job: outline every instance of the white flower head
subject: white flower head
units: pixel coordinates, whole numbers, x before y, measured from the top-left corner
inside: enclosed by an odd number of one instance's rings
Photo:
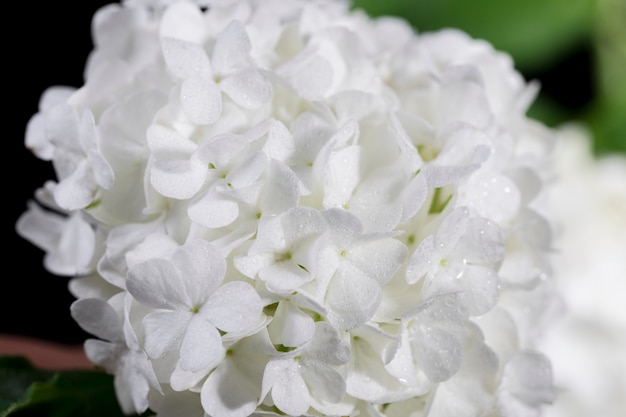
[[[157,258],[147,260],[130,268],[127,286],[129,292],[142,304],[155,310],[143,319],[146,353],[153,358],[160,358],[172,349],[179,350],[180,359],[177,366],[184,371],[195,372],[213,369],[226,354],[218,329],[224,332],[242,333],[255,324],[261,312],[260,298],[248,283],[235,281],[221,285],[226,271],[226,263],[220,253],[204,240],[195,240],[176,250],[169,259]]]
[[[524,115],[536,88],[515,71],[509,57],[455,29],[419,34],[400,18],[372,18],[341,0],[129,0],[102,8],[94,17],[94,50],[86,64],[84,85],[77,89],[54,87],[42,94],[39,111],[28,124],[25,143],[37,156],[52,163],[57,176],[38,192],[38,200],[58,213],[31,205],[17,223],[18,233],[46,251],[45,265],[53,272],[74,277],[72,314],[82,327],[99,339],[86,343],[89,358],[114,375],[119,399],[125,411],[150,411],[161,417],[188,415],[236,417],[293,415],[382,417],[520,414],[534,416],[553,395],[550,361],[536,347],[554,297],[551,280],[552,220],[537,207],[543,192],[549,193],[551,130]]]

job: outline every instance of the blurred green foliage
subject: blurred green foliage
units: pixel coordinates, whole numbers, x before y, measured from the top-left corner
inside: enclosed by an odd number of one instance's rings
[[[113,376],[97,371],[78,370],[57,372],[38,369],[34,367],[26,358],[18,356],[0,356],[0,417],[74,417],[93,416],[126,417],[118,405],[114,391]]]
[[[552,127],[573,120],[586,123],[593,133],[596,154],[618,151],[626,153],[626,0],[383,0],[352,0],[353,8],[363,9],[372,16],[391,15],[402,17],[411,23],[418,32],[428,32],[450,27],[461,29],[473,37],[487,40],[497,49],[511,55],[519,71],[528,79],[537,79],[544,84],[542,77],[560,80],[559,89],[543,89],[528,114]],[[573,97],[585,97],[584,104]]]

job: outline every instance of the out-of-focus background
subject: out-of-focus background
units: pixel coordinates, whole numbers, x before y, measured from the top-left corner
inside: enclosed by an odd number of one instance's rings
[[[616,152],[626,153],[626,0],[471,0],[353,0],[353,7],[364,9],[372,15],[394,15],[404,17],[421,33],[449,27],[461,29],[474,37],[487,40],[497,49],[510,54],[520,72],[529,80],[539,80],[542,91],[528,114],[552,127],[571,120],[585,122],[593,134],[593,150],[598,155]],[[90,28],[92,16],[97,9],[111,1],[94,0],[77,2],[23,2],[12,7],[20,9],[14,15],[19,19],[9,40],[9,54],[3,59],[9,75],[4,78],[8,91],[4,101],[4,126],[10,127],[3,140],[10,148],[5,154],[3,179],[10,192],[5,192],[4,206],[8,209],[3,226],[10,243],[5,246],[4,269],[0,307],[0,332],[32,336],[68,344],[80,344],[87,336],[70,317],[69,306],[73,300],[67,289],[68,278],[50,275],[42,268],[43,252],[15,234],[14,224],[36,189],[53,176],[52,166],[29,153],[24,146],[24,132],[28,119],[36,112],[40,94],[51,85],[81,86],[84,64],[92,45]]]
[[[626,0],[472,0],[354,0],[352,5],[366,10],[373,15],[392,15],[401,16],[410,21],[419,33],[451,27],[463,30],[473,37],[488,40],[496,49],[510,53],[518,70],[529,80],[539,80],[542,87],[540,95],[528,114],[552,126],[575,119],[586,122],[593,131],[595,151],[599,154],[614,151],[626,152]]]

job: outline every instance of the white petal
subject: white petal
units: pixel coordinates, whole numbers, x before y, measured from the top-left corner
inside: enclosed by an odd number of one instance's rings
[[[239,255],[234,257],[233,262],[238,271],[250,278],[256,278],[259,271],[268,266],[274,263],[275,259],[274,253],[261,253],[259,254],[255,254],[243,256]]]
[[[530,351],[523,351],[518,353],[514,356],[505,364],[502,379],[502,385],[501,389],[505,390],[529,405],[533,406],[537,406],[543,403],[548,403],[552,402],[554,398],[552,370],[550,360],[544,355],[538,352]]]
[[[289,347],[299,347],[307,343],[312,339],[315,332],[315,325],[312,318],[287,300],[279,303],[272,321],[268,327],[269,334],[272,340],[277,343]]]
[[[252,381],[236,366],[230,360],[226,360],[214,371],[210,375],[202,387],[201,394],[201,403],[206,414],[215,417],[247,417],[253,413],[257,405],[260,386],[256,384]]]
[[[324,178],[328,163],[333,153],[346,147],[355,146],[360,134],[359,125],[355,119],[350,119],[334,132],[331,137],[327,139],[315,158],[313,165],[313,168],[316,178]]]
[[[262,311],[262,304],[259,296],[250,284],[239,281],[234,281],[225,284],[216,291],[209,299],[200,312],[205,317],[218,328],[226,332],[233,332],[238,333],[246,330],[256,323]]]
[[[424,377],[421,382],[417,379],[420,374],[415,371],[411,355],[407,361],[400,368],[410,375],[411,380],[407,380],[399,376],[393,376],[385,367],[383,360],[383,352],[388,351],[391,343],[389,338],[377,333],[366,325],[351,332],[354,337],[351,343],[352,348],[351,363],[346,379],[348,394],[369,402],[378,403],[389,403],[403,400],[411,396],[424,394],[428,385]],[[395,359],[400,361],[401,355],[396,351]]]
[[[341,209],[336,208],[333,208],[322,211],[324,216],[328,222],[333,234],[332,238],[335,245],[341,249],[347,249],[353,244],[355,240],[359,238],[362,233],[362,225],[357,217]]]
[[[237,20],[232,20],[222,31],[219,35],[214,47],[212,55],[212,61],[216,72],[221,75],[225,75],[230,73],[243,63],[249,55],[251,48],[251,44],[245,28],[241,22]]]
[[[44,134],[45,117],[42,113],[37,113],[28,120],[25,135],[25,146],[39,158],[48,161],[52,160],[54,156],[54,146]]]
[[[90,361],[95,364],[100,366],[111,373],[115,373],[119,364],[117,360],[119,358],[124,354],[124,348],[120,344],[107,342],[97,339],[87,339],[84,344],[84,348],[85,354]]]
[[[91,111],[84,110],[80,113],[79,132],[79,139],[83,150],[87,156],[90,163],[97,183],[103,188],[107,189],[113,186],[115,175],[112,168],[97,148],[97,137],[94,117]]]
[[[132,408],[127,405],[124,407],[128,410],[126,414],[139,413],[143,413],[149,407],[148,395],[150,391],[150,386],[148,382],[142,374],[133,365],[123,366],[121,370],[119,370],[114,380],[114,385],[118,398],[127,395],[130,397],[130,403],[132,404]],[[129,358],[133,354],[129,352],[128,354]]]
[[[307,346],[304,356],[309,360],[326,364],[337,365],[342,365],[348,362],[351,354],[349,343],[342,338],[340,332],[330,324],[325,322],[316,322],[315,327],[315,334],[311,344]]]
[[[414,284],[427,274],[433,271],[439,261],[437,257],[438,254],[434,245],[435,240],[433,235],[430,235],[421,242],[410,258],[406,270],[406,279],[409,284]]]
[[[427,198],[428,190],[425,177],[422,173],[415,175],[403,192],[403,209],[400,221],[405,221],[413,217],[422,206]]]
[[[282,66],[277,70],[278,74],[284,77],[296,92],[298,94],[304,98],[311,99],[323,97],[331,86],[333,81],[333,70],[331,64],[323,57],[309,49],[307,49]]]
[[[302,416],[308,409],[311,402],[309,391],[304,380],[298,371],[298,364],[294,362],[290,367],[282,371],[276,378],[272,387],[271,393],[274,403],[280,410],[288,415],[295,416]],[[272,362],[269,363],[267,367],[271,367]]]
[[[380,286],[376,281],[357,269],[344,263],[335,274],[327,290],[326,301],[326,306],[329,310],[328,317],[329,322],[336,326],[337,328],[347,330],[358,327],[368,321],[374,314],[382,298],[382,294]]]
[[[161,40],[162,49],[166,64],[169,70],[176,76],[182,79],[196,78],[201,79],[211,79],[213,75],[209,59],[202,47],[198,44],[178,39],[170,38],[166,37]]]
[[[197,152],[197,157],[207,165],[212,164],[218,169],[226,169],[230,168],[234,161],[243,160],[243,156],[248,154],[249,141],[245,136],[227,133],[213,136],[206,142],[199,146]]]
[[[149,307],[156,308],[162,308],[172,310],[181,309],[191,309],[194,305],[194,299],[198,295],[190,292],[186,285],[186,277],[181,276],[180,271],[175,267],[173,263],[165,259],[155,258],[146,261],[136,265],[129,269],[128,275],[127,288],[131,295],[141,303]]]
[[[367,242],[352,247],[347,254],[347,258],[362,271],[382,285],[390,280],[407,258],[408,250],[406,246],[401,242],[395,239],[381,239],[376,241]]]
[[[299,191],[299,181],[294,172],[284,164],[274,159],[270,160],[266,181],[260,201],[263,213],[269,215],[282,213],[297,205],[300,196]]]
[[[308,385],[310,395],[317,401],[324,402],[337,403],[341,401],[345,394],[346,388],[346,384],[342,375],[336,370],[328,366],[317,366],[302,366],[302,376]]]
[[[80,299],[73,302],[70,309],[72,317],[79,324],[84,331],[111,342],[123,340],[122,325],[121,319],[111,306],[104,301],[97,299]]]
[[[180,359],[177,365],[183,370],[189,372],[197,372],[210,369],[216,366],[221,361],[225,354],[220,335],[215,326],[197,313],[190,321],[181,345],[180,354]]]
[[[267,156],[261,151],[253,153],[227,175],[226,180],[229,184],[229,186],[235,189],[247,187],[257,180],[261,174],[265,171],[267,164]]]
[[[429,188],[439,188],[454,183],[467,176],[478,169],[481,165],[477,164],[468,164],[449,166],[440,166],[432,164],[427,164],[422,171],[425,176]]]
[[[57,149],[55,153],[55,159],[58,158],[58,154],[73,153],[80,153],[78,131],[78,115],[75,109],[71,106],[65,103],[61,103],[50,108],[45,114],[44,132],[46,137]],[[66,175],[65,171],[60,173],[62,176]]]
[[[189,160],[168,160],[156,161],[150,172],[150,183],[158,193],[166,197],[178,199],[187,199],[192,197],[198,192],[205,181],[208,168],[194,159]]]
[[[44,112],[58,104],[66,103],[68,100],[76,90],[76,87],[62,86],[52,86],[47,88],[42,94],[39,101],[38,106],[39,110]]]
[[[218,288],[222,281],[226,272],[226,262],[221,253],[205,240],[199,239],[189,241],[172,255],[172,261],[177,268],[181,276],[185,277],[185,286],[191,298],[196,306],[205,301],[207,296],[213,293]]]
[[[498,224],[494,221],[481,218],[470,218],[466,233],[462,236],[455,250],[465,258],[468,263],[473,263],[486,265],[499,263],[504,258],[505,254],[504,233]]]
[[[222,111],[222,101],[220,89],[211,78],[206,78],[189,78],[185,80],[181,86],[180,99],[181,105],[185,113],[193,123],[204,125],[215,123],[221,115]]]
[[[121,263],[126,262],[129,268],[154,258],[158,258],[169,259],[174,252],[180,248],[179,244],[172,236],[168,235],[161,229],[162,225],[157,222],[152,224],[128,224],[112,229],[107,240],[107,256],[115,263]]]
[[[328,224],[324,216],[321,212],[313,208],[305,206],[298,206],[291,209],[280,218],[280,222],[283,231],[283,235],[282,239],[290,246],[297,243],[302,240],[319,236],[323,233],[328,230]]]
[[[408,165],[410,170],[415,173],[423,167],[424,163],[415,146],[412,142],[404,127],[395,114],[391,114],[392,127],[391,132],[400,150],[402,157]]]
[[[204,380],[211,369],[203,369],[197,372],[184,371],[180,366],[176,366],[169,377],[169,384],[172,389],[178,392],[190,392],[191,389],[197,389],[202,380]],[[193,399],[199,403],[199,399],[197,397]],[[180,413],[179,408],[174,415]],[[197,408],[201,408],[200,404]],[[201,410],[199,415],[202,415]]]
[[[167,159],[188,159],[197,146],[194,142],[188,139],[175,130],[158,124],[153,124],[149,126],[146,134],[147,142],[151,151],[158,160]]]
[[[93,259],[96,248],[96,235],[92,226],[83,217],[80,212],[74,212],[60,225],[61,229],[56,231],[51,237],[59,239],[48,249],[44,259],[44,265],[47,270],[59,275],[69,276],[78,274],[82,275],[93,269],[92,266]],[[45,221],[51,220],[49,216],[46,216]]]
[[[498,276],[492,269],[478,266],[468,265],[460,278],[464,291],[462,297],[467,302],[468,312],[471,316],[477,316],[485,313],[492,309],[497,303],[500,293],[500,288]]]
[[[268,290],[277,294],[287,294],[299,288],[306,283],[312,280],[313,276],[299,265],[289,261],[284,261],[269,265],[258,272],[258,278],[267,284]]]
[[[402,214],[402,197],[397,196],[397,188],[402,186],[399,179],[394,179],[384,173],[379,176],[374,173],[375,179],[369,178],[364,182],[360,183],[348,205],[347,210],[357,216],[363,224],[364,233],[387,233],[395,228],[399,222]]]
[[[264,104],[269,101],[272,96],[272,84],[261,72],[254,68],[245,68],[223,79],[219,84],[221,90],[225,93],[236,103],[240,106],[247,109],[255,109],[260,107]]]
[[[115,178],[115,174],[112,167],[100,152],[90,151],[87,155],[89,161],[94,174],[95,179],[99,186],[105,189],[109,189],[114,186]]]
[[[452,377],[458,370],[461,364],[462,352],[462,347],[458,338],[449,332],[441,328],[424,325],[420,325],[419,330],[416,330],[416,334],[412,344],[413,350],[417,363],[432,382],[440,382],[445,381]]]
[[[461,236],[466,233],[467,228],[469,224],[469,211],[467,207],[457,207],[443,220],[436,234],[434,245],[436,250],[443,255],[449,254],[454,248]]]
[[[324,207],[339,207],[348,203],[355,189],[361,180],[362,176],[362,150],[360,146],[351,146],[332,153],[329,158],[324,171]]]
[[[209,228],[218,228],[226,226],[234,222],[239,217],[239,207],[238,203],[230,199],[223,197],[219,192],[209,192],[190,203],[187,211],[191,220]]]
[[[474,179],[467,185],[468,189],[465,194],[468,205],[474,209],[480,216],[488,218],[498,223],[504,223],[509,221],[515,216],[519,209],[521,204],[522,198],[521,192],[517,186],[508,176],[502,175],[494,175],[483,178],[478,177]]]
[[[191,2],[182,1],[184,2],[175,2],[168,7],[163,14],[160,20],[159,31],[160,38],[176,38],[200,44],[204,41],[205,33],[205,21],[202,13],[197,5]]]
[[[267,140],[264,146],[264,150],[270,159],[275,159],[279,161],[284,162],[291,158],[295,152],[295,142],[289,129],[281,122],[277,120],[272,120],[271,127],[269,128]]]
[[[16,224],[16,231],[20,236],[46,252],[55,248],[67,218],[54,212],[44,210],[32,200],[28,202],[28,209],[19,218]]]
[[[385,352],[385,369],[392,375],[409,386],[424,386],[423,380],[421,383],[419,378],[424,375],[416,370],[415,361],[411,344],[412,336],[406,327],[408,323],[404,323],[397,340],[392,347]]]
[[[156,359],[163,357],[167,352],[177,348],[180,344],[191,316],[190,312],[157,312],[148,314],[143,320],[142,327],[145,339],[144,346],[146,352],[151,358]]]
[[[445,84],[442,94],[442,100],[441,107],[446,110],[442,112],[444,119],[440,122],[445,124],[457,122],[464,122],[477,127],[485,127],[492,117],[484,87],[478,83],[474,82],[473,78],[481,77],[477,74],[472,74],[473,71],[477,71],[475,67],[465,66],[455,66],[446,74],[446,78],[451,80]]]
[[[466,338],[464,346],[463,360],[461,372],[478,376],[490,377],[497,374],[500,369],[500,360],[493,347],[485,342],[481,327],[471,322],[470,322],[466,329]]]
[[[70,175],[61,180],[54,189],[54,195],[56,203],[65,210],[76,210],[81,209],[93,202],[95,195],[98,186],[93,175],[93,172],[87,160],[83,159]]]

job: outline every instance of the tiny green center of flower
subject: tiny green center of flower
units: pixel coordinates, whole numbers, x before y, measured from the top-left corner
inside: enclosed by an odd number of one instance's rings
[[[290,252],[286,252],[284,253],[275,255],[275,261],[278,262],[283,262],[292,259],[292,255]]]
[[[100,199],[97,199],[95,200],[85,207],[85,211],[86,210],[92,209],[100,205],[101,201]]]
[[[293,347],[286,346],[282,344],[277,344],[279,345],[274,345],[277,351],[285,353],[285,352],[289,352],[297,348]]]
[[[269,316],[274,316],[275,313],[278,306],[278,302],[277,302],[275,303],[274,303],[264,307],[263,310],[264,314],[268,315]]]
[[[439,149],[433,146],[429,146],[424,144],[420,144],[416,146],[416,147],[420,155],[425,162],[428,162],[433,160],[437,157],[439,153]]]

